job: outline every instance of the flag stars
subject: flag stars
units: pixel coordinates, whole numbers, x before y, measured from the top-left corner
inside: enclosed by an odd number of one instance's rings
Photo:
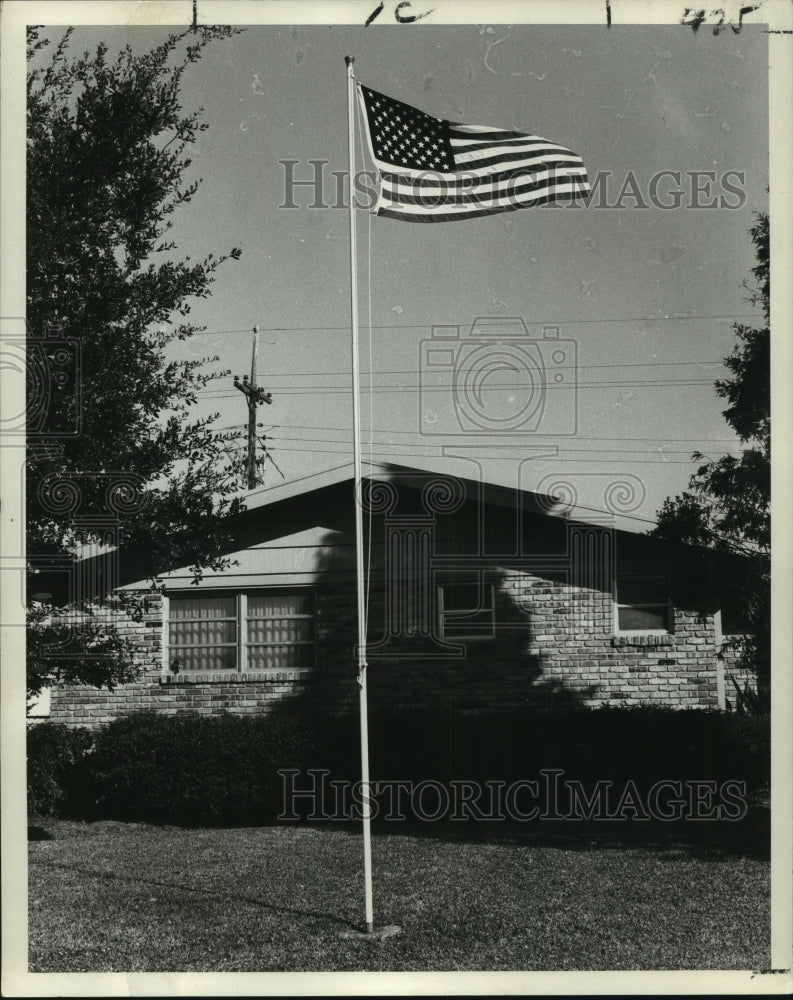
[[[445,123],[414,109],[362,87],[366,105],[372,142],[376,155],[397,166],[406,167],[436,168],[454,170],[454,162],[444,141]]]

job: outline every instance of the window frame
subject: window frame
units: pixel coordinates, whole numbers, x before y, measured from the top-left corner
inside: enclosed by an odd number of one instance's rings
[[[665,636],[674,634],[675,621],[672,594],[671,578],[667,574],[655,573],[616,573],[613,579],[613,622],[614,634],[627,636],[650,635]],[[644,580],[661,581],[666,584],[667,598],[665,602],[625,602],[619,600],[620,581],[628,581]],[[620,627],[620,612],[622,608],[641,609],[665,608],[666,620],[666,628],[639,628],[629,629]]]
[[[209,588],[197,591],[175,590],[166,594],[163,603],[163,635],[162,639],[163,657],[163,675],[189,680],[198,675],[207,674],[221,674],[233,678],[248,673],[258,674],[276,671],[303,671],[313,669],[316,665],[318,625],[317,618],[317,592],[315,587],[288,586],[284,587]],[[176,599],[202,598],[200,597],[235,597],[235,624],[236,634],[234,667],[215,666],[202,669],[187,669],[182,667],[177,674],[173,673],[171,666],[176,654],[170,638],[171,614],[171,600]],[[289,619],[296,618],[311,621],[311,639],[293,642],[265,643],[248,641],[249,628],[248,605],[249,598],[261,595],[283,597],[298,593],[310,597],[311,613],[284,616]],[[249,646],[310,646],[309,663],[297,666],[250,667],[248,651]]]
[[[455,577],[450,574],[436,581],[436,591],[439,638],[456,643],[469,642],[484,642],[494,640],[497,632],[495,586],[492,581],[480,575],[478,581],[484,594],[489,593],[490,601],[489,606],[484,606],[480,609],[473,608],[451,611],[444,609],[444,588],[453,584]],[[468,613],[474,613],[483,614],[489,612],[489,618],[490,630],[488,634],[456,635],[449,635],[446,631],[446,616],[461,615]],[[472,570],[473,575],[479,571]]]
[[[238,628],[241,638],[241,654],[240,659],[244,666],[241,672],[249,671],[260,672],[264,670],[298,670],[313,669],[316,663],[317,617],[317,606],[316,589],[307,587],[291,587],[287,588],[250,588],[241,593],[240,622],[244,622],[244,627]],[[248,612],[248,601],[250,597],[266,595],[284,596],[298,593],[310,597],[311,611],[306,613],[283,615],[272,620],[309,620],[311,627],[311,639],[279,642],[250,642],[248,624],[250,620]],[[249,650],[253,646],[257,647],[278,646],[310,646],[309,663],[298,667],[279,666],[271,667],[250,667]]]
[[[170,594],[167,606],[164,610],[165,630],[167,645],[165,658],[167,671],[173,673],[171,665],[177,656],[175,649],[189,648],[198,649],[204,648],[211,649],[211,645],[196,643],[179,645],[174,648],[171,638],[171,599],[186,599],[235,598],[233,618],[225,616],[213,619],[178,619],[182,621],[192,622],[207,621],[234,621],[235,638],[233,642],[215,644],[213,648],[224,649],[234,648],[235,663],[239,665],[240,633],[240,607],[239,594],[234,591],[225,591],[217,589],[207,589],[183,593],[174,592]],[[176,676],[213,672],[221,672],[226,673],[239,672],[238,667],[218,666],[213,668],[197,669],[186,669],[182,666]]]

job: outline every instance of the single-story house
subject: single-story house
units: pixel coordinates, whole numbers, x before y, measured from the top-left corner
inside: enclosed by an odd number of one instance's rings
[[[738,630],[729,590],[740,569],[711,551],[665,544],[621,526],[611,510],[579,512],[550,495],[382,463],[365,463],[363,497],[370,708],[380,710],[410,707],[466,712],[566,705],[643,704],[708,708],[725,706],[733,668],[722,652],[725,636]],[[221,573],[207,572],[196,586],[187,567],[163,573],[158,591],[136,571],[134,554],[95,556],[110,566],[115,590],[138,596],[138,615],[118,608],[112,622],[135,643],[140,679],[110,691],[84,687],[52,690],[49,718],[73,725],[97,725],[133,710],[257,713],[290,707],[343,713],[357,705],[354,489],[352,465],[343,466],[250,494],[246,511],[233,522],[232,566]],[[96,566],[83,578],[102,579]]]

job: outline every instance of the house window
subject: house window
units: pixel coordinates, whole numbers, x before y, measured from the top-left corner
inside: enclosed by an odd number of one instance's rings
[[[171,670],[176,673],[278,669],[313,666],[314,659],[315,610],[313,593],[304,591],[252,591],[243,593],[169,597],[169,638],[168,661]]]
[[[460,640],[490,638],[495,635],[495,589],[493,584],[485,582],[477,573],[467,574],[461,573],[442,581],[438,589],[438,601],[441,637]]]
[[[296,592],[289,594],[249,594],[247,600],[247,649],[248,669],[254,670],[279,668],[306,667],[313,665],[314,643],[314,594],[305,592]]]
[[[616,626],[618,632],[667,633],[672,631],[673,617],[669,581],[660,577],[626,577],[618,578],[616,590]]]
[[[169,661],[173,668],[175,660],[179,671],[233,670],[237,668],[237,597],[232,596],[172,597],[169,601]]]

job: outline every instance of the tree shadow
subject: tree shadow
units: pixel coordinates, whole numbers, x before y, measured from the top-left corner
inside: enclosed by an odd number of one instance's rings
[[[372,779],[448,782],[452,780],[532,779],[540,768],[559,768],[590,785],[602,778],[630,779],[635,758],[637,775],[710,777],[700,746],[687,761],[676,755],[677,772],[666,769],[667,744],[644,740],[641,715],[625,740],[604,754],[596,742],[603,726],[580,738],[575,726],[587,729],[592,704],[604,696],[595,683],[586,683],[586,640],[611,632],[614,531],[550,516],[542,498],[526,501],[531,495],[406,470],[369,484],[363,499],[364,553],[367,579],[369,748]],[[317,594],[314,664],[276,669],[272,681],[282,689],[275,699],[269,692],[250,700],[257,710],[306,719],[322,747],[312,766],[329,768],[332,777],[354,781],[360,776],[355,541],[352,525],[352,484],[348,480],[314,493],[297,495],[241,517],[234,545],[251,548],[323,526],[309,544],[312,562],[304,564],[294,579],[313,580]],[[711,857],[734,852],[764,859],[768,854],[767,810],[758,809],[739,822],[539,822],[458,822],[376,824],[376,832],[520,843],[567,845],[572,849],[637,845],[660,852],[701,851]],[[702,578],[712,564],[681,549],[676,556],[682,569],[675,602],[705,616],[712,610],[712,586],[702,588]],[[621,554],[640,563],[657,558],[657,543],[641,536],[620,537]],[[665,756],[660,775],[646,765],[649,750]],[[626,656],[611,649],[600,653],[607,665]],[[577,645],[575,662],[565,663],[563,650]],[[580,608],[564,603],[571,594],[582,594]],[[137,580],[135,567],[125,566],[126,579]]]
[[[640,822],[557,820],[525,822],[476,820],[452,821],[446,818],[433,822],[421,822],[414,819],[397,822],[376,818],[372,823],[372,833],[375,843],[378,837],[399,836],[444,840],[448,842],[472,845],[480,843],[510,847],[544,848],[588,853],[613,850],[653,852],[661,863],[687,858],[718,862],[740,857],[763,862],[770,862],[770,809],[765,805],[751,805],[743,819],[737,822],[717,821],[695,822],[688,820],[666,823],[655,820]],[[361,833],[361,820],[328,823],[309,822],[312,827]]]
[[[393,477],[378,495],[379,483],[364,498],[364,548],[367,574],[367,683],[370,772],[372,779],[447,782],[454,779],[485,781],[495,776],[518,780],[536,777],[537,768],[567,766],[569,772],[593,783],[610,775],[597,772],[607,758],[594,753],[593,771],[570,744],[561,749],[554,735],[554,717],[568,716],[559,731],[570,737],[569,717],[587,712],[599,694],[598,684],[582,683],[580,667],[560,668],[559,656],[546,657],[537,638],[536,607],[542,609],[542,632],[553,629],[552,610],[564,611],[558,594],[578,592],[592,604],[565,624],[565,644],[584,646],[594,615],[611,612],[612,551],[604,558],[577,559],[571,541],[578,526],[565,518],[549,518],[547,511],[522,509],[523,497],[505,490],[495,501],[496,517],[483,518],[483,495],[453,496],[455,488],[433,477],[444,502],[428,511],[427,477]],[[281,699],[271,711],[312,717],[325,755],[315,763],[340,779],[355,780],[360,716],[356,656],[355,537],[341,521],[324,537],[315,577],[327,590],[318,603],[316,661],[294,693]],[[529,824],[511,821],[374,822],[375,833],[558,847],[584,851],[618,848],[651,850],[671,859],[678,854],[716,859],[736,854],[765,860],[769,854],[769,813],[753,806],[741,821],[543,821]],[[693,571],[689,552],[677,553],[688,568],[679,587],[680,600],[703,616],[712,610],[709,592],[699,584],[706,562]],[[467,617],[446,613],[444,590],[459,580],[478,596]],[[652,541],[640,537],[626,541],[627,556],[641,561],[656,553]],[[527,755],[526,734],[542,718],[542,735]],[[492,633],[466,636],[465,625],[483,633],[489,615]],[[689,763],[692,778],[702,762],[694,752]],[[604,552],[599,538],[613,539],[613,531],[604,528],[595,543]],[[614,776],[625,781],[631,763]],[[519,578],[528,565],[530,584]],[[630,757],[632,746],[618,748]]]
[[[447,477],[417,477],[401,476],[369,486],[370,496],[363,504],[366,593],[368,702],[372,712],[441,711],[452,717],[496,709],[502,712],[536,707],[547,710],[580,707],[597,694],[597,684],[579,684],[574,687],[549,671],[545,657],[535,648],[530,604],[515,583],[525,555],[521,552],[520,497],[504,490],[496,526],[483,520],[481,496],[453,496],[447,513],[442,502],[433,509],[426,496],[433,489],[443,493],[442,501],[460,486],[447,486]],[[348,523],[328,532],[321,543],[315,573],[322,592],[319,598],[315,662],[297,693],[281,701],[279,709],[341,714],[355,710],[358,704],[355,540]],[[569,560],[567,526],[561,520],[534,533],[537,580],[559,585],[566,571],[558,565]],[[378,489],[388,487],[387,505],[378,498]],[[543,572],[543,553],[550,567]],[[455,602],[450,610],[443,601]]]
[[[555,820],[521,824],[513,821],[506,821],[502,824],[470,820],[464,823],[440,822],[436,824],[409,823],[410,836],[440,837],[454,842],[469,843],[486,842],[508,846],[526,846],[588,852],[610,850],[635,850],[657,852],[660,861],[671,862],[679,858],[698,858],[711,861],[725,861],[732,857],[743,857],[765,862],[770,861],[770,808],[762,805],[748,806],[746,816],[740,821],[695,821],[683,819],[675,822],[603,821]],[[375,824],[375,832],[382,834],[395,832],[388,824]]]

